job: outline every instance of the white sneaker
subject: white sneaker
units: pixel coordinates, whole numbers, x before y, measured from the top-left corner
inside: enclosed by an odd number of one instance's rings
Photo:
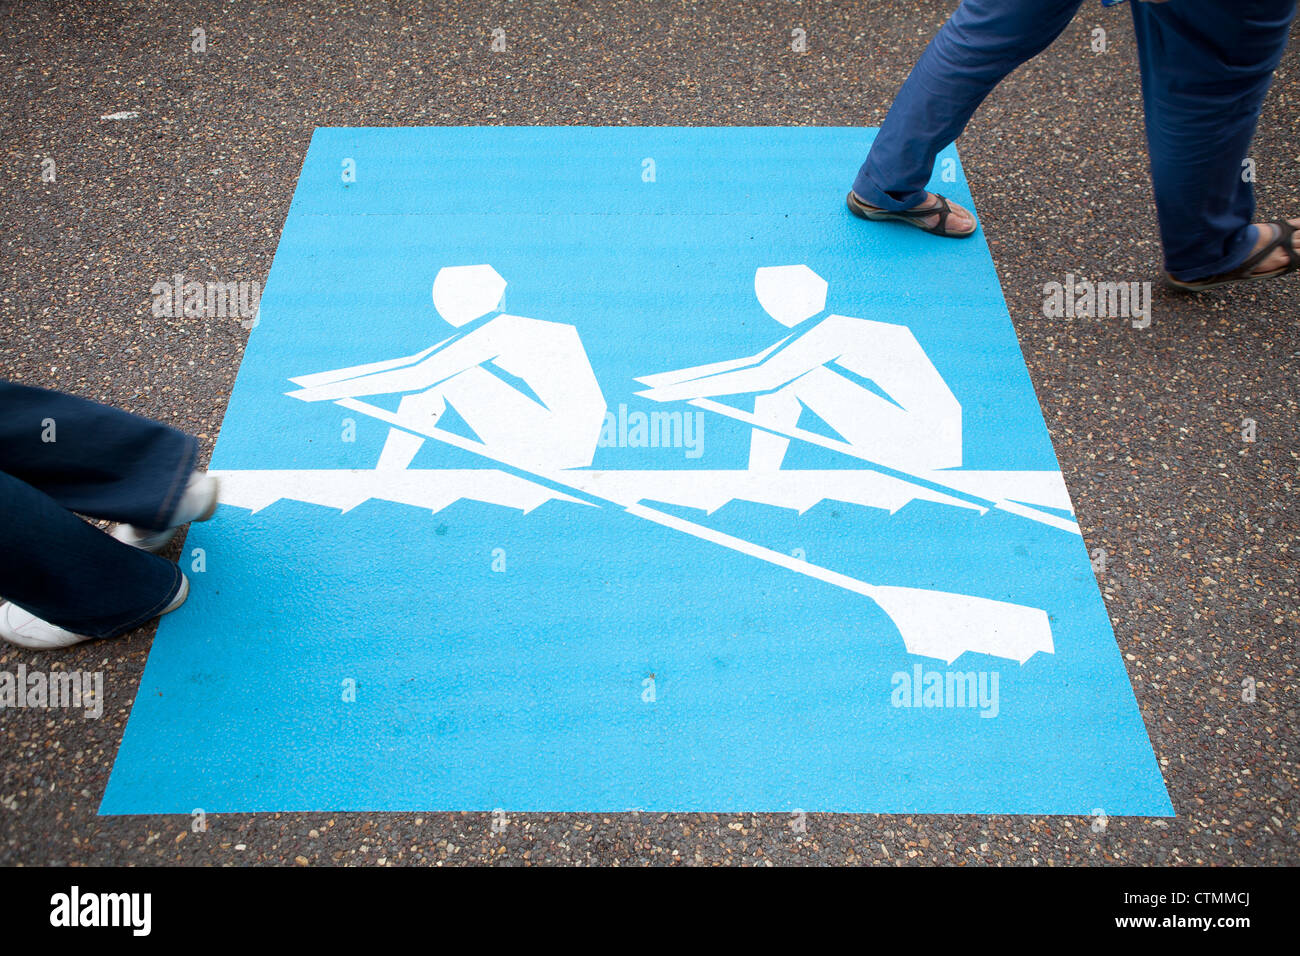
[[[64,648],[93,639],[88,636],[77,634],[37,618],[29,612],[11,603],[0,604],[0,637],[14,645],[37,650]],[[180,607],[188,597],[189,587],[187,578],[182,574],[182,583],[175,597],[159,612],[160,616]]]
[[[175,524],[170,528],[159,531],[146,530],[129,524],[119,524],[110,533],[112,537],[131,546],[155,553],[165,549],[179,526],[195,521],[205,521],[211,518],[218,504],[219,492],[219,481],[205,473],[195,473],[190,476],[174,515]]]

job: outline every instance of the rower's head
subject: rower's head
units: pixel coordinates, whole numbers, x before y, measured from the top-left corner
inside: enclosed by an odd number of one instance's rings
[[[432,296],[435,307],[442,318],[454,326],[460,327],[498,309],[507,283],[491,265],[473,265],[469,266],[451,266],[440,269],[433,283]]]
[[[807,266],[801,265],[761,267],[756,270],[754,283],[755,293],[764,310],[775,320],[788,327],[792,327],[825,310],[828,283]]]

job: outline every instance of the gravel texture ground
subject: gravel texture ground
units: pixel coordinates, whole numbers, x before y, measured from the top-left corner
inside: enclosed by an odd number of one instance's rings
[[[53,655],[0,648],[0,665],[105,671],[105,716],[87,721],[79,712],[18,710],[0,716],[0,863],[350,864],[477,863],[720,864],[1297,863],[1296,668],[1291,642],[1300,620],[1296,583],[1297,279],[1185,297],[1155,287],[1151,328],[1134,330],[1123,319],[1044,319],[1042,285],[1070,273],[1095,279],[1157,280],[1160,267],[1129,13],[1089,0],[1059,41],[996,89],[958,144],[1021,344],[1090,549],[1108,552],[1101,582],[1135,691],[1178,815],[1174,820],[1112,819],[1102,831],[1089,818],[813,815],[800,835],[784,815],[518,815],[496,834],[487,814],[241,814],[209,817],[207,832],[192,832],[189,817],[99,818],[96,813],[155,629]],[[248,333],[237,321],[152,318],[150,286],[177,273],[205,279],[265,281],[312,128],[327,125],[878,125],[916,57],[955,4],[951,2],[718,2],[258,3],[0,3],[2,293],[0,297],[0,375],[109,402],[196,432],[210,454]],[[1253,146],[1261,218],[1300,214],[1300,51],[1293,46],[1280,67]],[[794,29],[806,30],[807,52],[791,51]],[[506,51],[489,50],[496,27],[505,29]],[[1107,51],[1094,52],[1094,28],[1105,28]],[[203,29],[207,52],[193,52],[193,30]],[[1243,442],[1243,418],[1255,421],[1255,442]],[[1255,701],[1242,701],[1244,680],[1254,681]]]

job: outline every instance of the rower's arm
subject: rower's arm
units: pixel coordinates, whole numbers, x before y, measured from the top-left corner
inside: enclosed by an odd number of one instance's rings
[[[457,374],[494,358],[509,346],[509,324],[495,320],[467,334],[450,339],[426,357],[413,365],[335,381],[287,393],[291,397],[307,401],[322,401],[369,395],[418,391],[431,387]]]
[[[782,386],[837,356],[818,332],[818,327],[792,341],[787,339],[756,357],[759,363],[658,386],[636,394],[659,401],[675,401],[738,394],[769,391]],[[697,370],[703,372],[712,367],[704,366]],[[721,363],[736,365],[740,363]]]

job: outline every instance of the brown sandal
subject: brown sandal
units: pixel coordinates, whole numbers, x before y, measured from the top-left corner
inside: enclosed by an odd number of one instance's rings
[[[849,211],[858,217],[874,221],[897,220],[919,228],[926,232],[945,237],[960,238],[972,235],[978,228],[977,222],[968,230],[960,232],[945,229],[947,218],[952,210],[946,198],[939,194],[934,194],[938,203],[926,208],[914,208],[896,212],[884,210],[864,202],[851,190],[846,198]],[[925,224],[924,219],[936,214],[940,217],[934,225]]]
[[[1174,289],[1187,292],[1196,292],[1237,281],[1275,278],[1300,269],[1300,256],[1294,248],[1291,239],[1297,230],[1285,218],[1271,223],[1279,227],[1279,235],[1250,256],[1242,265],[1231,271],[1202,279],[1188,282],[1177,280],[1166,272],[1164,277]],[[1288,254],[1288,264],[1277,269],[1256,274],[1252,270],[1277,248],[1283,248]]]

